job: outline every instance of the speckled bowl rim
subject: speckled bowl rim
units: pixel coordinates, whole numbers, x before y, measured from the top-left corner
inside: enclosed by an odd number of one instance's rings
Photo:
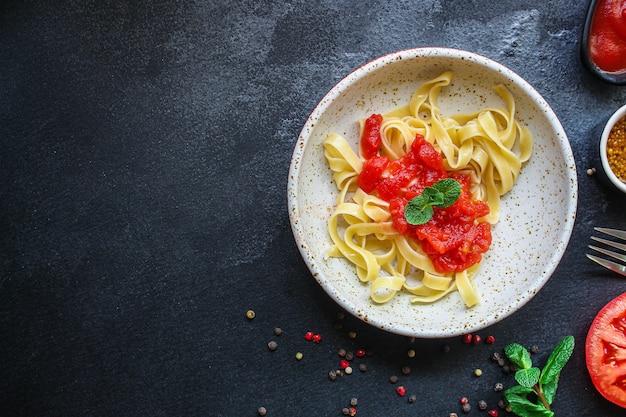
[[[612,185],[622,192],[626,194],[626,184],[615,175],[611,169],[608,161],[607,146],[608,138],[612,129],[619,120],[626,116],[626,104],[620,108],[610,117],[603,130],[600,141],[600,157],[602,168]]]
[[[384,330],[402,335],[420,338],[448,338],[480,330],[495,324],[517,311],[529,301],[547,282],[557,267],[566,249],[573,230],[576,215],[578,183],[575,162],[567,136],[561,124],[549,105],[534,88],[513,71],[490,59],[475,53],[451,48],[428,47],[410,49],[394,52],[375,59],[354,70],[338,82],[319,102],[306,121],[297,140],[293,153],[288,175],[287,193],[288,213],[294,237],[299,251],[312,275],[332,299],[348,312],[369,324]],[[351,85],[372,72],[389,64],[406,60],[418,60],[422,58],[444,58],[472,62],[483,66],[490,71],[498,72],[523,91],[545,117],[554,134],[553,140],[561,151],[564,162],[562,175],[567,178],[563,182],[567,194],[564,198],[565,213],[558,236],[548,262],[544,266],[543,271],[520,296],[505,308],[495,311],[487,318],[463,323],[453,328],[416,329],[408,326],[386,321],[384,315],[378,318],[376,313],[366,314],[359,310],[350,299],[337,292],[330,281],[325,277],[318,263],[325,260],[313,257],[311,247],[319,242],[310,242],[300,220],[301,210],[298,200],[299,175],[303,156],[316,124],[335,100],[339,98]],[[372,310],[377,309],[376,305],[372,303]]]

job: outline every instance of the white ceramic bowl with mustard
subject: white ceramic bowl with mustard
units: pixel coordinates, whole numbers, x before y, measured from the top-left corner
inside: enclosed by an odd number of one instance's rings
[[[609,119],[604,128],[600,139],[599,154],[603,172],[611,184],[619,191],[626,193],[626,104],[615,112]],[[623,172],[615,172],[620,170]]]
[[[460,50],[444,48],[418,48],[391,53],[369,62],[350,73],[327,93],[308,117],[295,146],[289,172],[288,187],[288,206],[290,221],[297,246],[313,276],[323,288],[343,309],[373,326],[398,334],[421,338],[446,338],[477,331],[500,321],[525,305],[546,283],[557,267],[568,244],[574,224],[577,202],[577,180],[575,164],[567,136],[552,109],[534,88],[511,70],[483,56]],[[501,219],[492,228],[492,243],[474,280],[481,301],[469,309],[456,291],[431,304],[410,303],[410,294],[399,293],[386,303],[378,304],[371,300],[369,287],[358,279],[354,266],[342,258],[325,258],[332,243],[326,226],[335,206],[338,192],[324,154],[323,142],[330,133],[337,132],[344,136],[354,150],[358,149],[358,120],[375,113],[384,113],[407,103],[417,87],[446,70],[454,72],[453,80],[439,95],[439,106],[442,112],[463,113],[491,106],[502,106],[502,99],[492,90],[495,84],[504,84],[515,97],[517,119],[533,134],[534,146],[533,155],[523,168],[514,187],[501,201]]]

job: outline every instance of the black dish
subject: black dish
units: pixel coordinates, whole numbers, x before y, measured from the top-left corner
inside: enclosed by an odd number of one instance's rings
[[[581,58],[584,65],[591,73],[606,82],[616,85],[626,85],[626,72],[618,73],[612,73],[604,71],[595,64],[589,55],[588,50],[588,42],[590,29],[591,25],[598,1],[599,0],[591,0],[588,8],[581,40]]]

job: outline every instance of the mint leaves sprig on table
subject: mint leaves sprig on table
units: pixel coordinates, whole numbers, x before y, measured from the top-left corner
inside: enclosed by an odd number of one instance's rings
[[[449,207],[456,202],[460,195],[461,191],[461,186],[459,182],[452,178],[445,178],[430,186],[425,187],[421,195],[416,196],[407,203],[404,213],[405,218],[410,225],[419,225],[424,224],[430,220],[434,215],[434,211],[433,207],[440,208],[444,208]]]
[[[519,385],[506,389],[504,396],[512,411],[520,417],[554,417],[554,412],[549,408],[555,397],[560,373],[571,356],[574,349],[575,342],[573,336],[567,336],[559,343],[551,354],[542,370],[533,366],[531,357],[527,349],[520,345],[515,343],[506,346],[504,352],[507,357],[517,368],[515,379]]]

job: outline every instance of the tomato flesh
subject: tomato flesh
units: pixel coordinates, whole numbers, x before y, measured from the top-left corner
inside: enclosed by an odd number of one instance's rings
[[[593,383],[602,396],[621,407],[626,408],[626,292],[611,301],[601,309],[591,324],[586,341],[586,364]]]
[[[481,261],[482,253],[486,252],[491,244],[491,229],[488,223],[478,221],[489,213],[489,206],[485,202],[472,199],[470,191],[471,180],[469,176],[456,173],[448,173],[445,169],[442,156],[423,136],[417,134],[409,150],[404,156],[394,161],[376,154],[364,162],[358,181],[360,188],[367,193],[376,192],[380,198],[388,202],[394,228],[399,233],[418,240],[438,272],[457,272],[462,271]],[[412,198],[422,193],[425,187],[430,186],[442,179],[451,177],[455,179],[461,184],[462,191],[459,199],[451,206],[444,209],[434,209],[435,214],[426,224],[416,226],[409,224],[404,216],[405,206]],[[369,136],[364,135],[361,140],[369,141]]]
[[[361,150],[362,156],[366,159],[372,158],[378,154],[382,141],[381,128],[383,117],[379,114],[374,114],[366,119],[361,138]]]

